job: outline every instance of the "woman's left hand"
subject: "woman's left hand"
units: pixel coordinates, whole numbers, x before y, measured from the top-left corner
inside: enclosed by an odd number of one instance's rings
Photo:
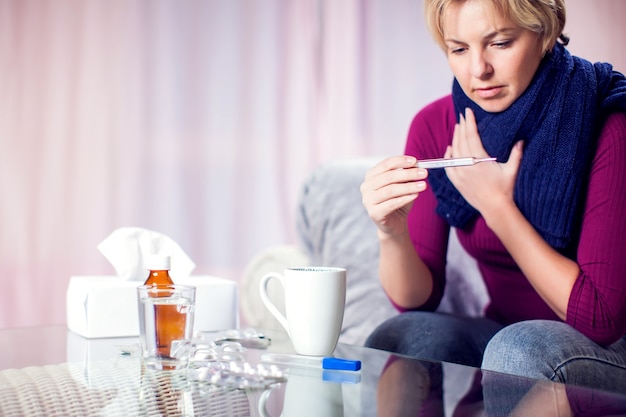
[[[513,147],[509,159],[506,163],[486,162],[467,167],[451,167],[445,169],[449,179],[469,204],[481,213],[483,217],[506,204],[512,203],[514,187],[522,156],[523,144],[521,140]],[[489,157],[482,144],[477,128],[475,117],[472,110],[468,108],[465,112],[465,116],[461,115],[459,123],[455,126],[452,144],[447,149],[444,156],[447,158],[470,157],[482,158]]]

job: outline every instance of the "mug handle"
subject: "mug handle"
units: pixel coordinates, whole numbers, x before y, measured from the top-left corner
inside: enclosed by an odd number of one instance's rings
[[[284,289],[285,285],[284,278],[280,273],[270,272],[263,276],[260,282],[260,295],[263,302],[266,307],[269,311],[278,321],[284,328],[289,336],[289,331],[287,319],[285,317],[272,302],[268,295],[268,286],[269,282],[273,277],[279,280]]]
[[[269,414],[267,413],[266,404],[272,391],[272,390],[268,389],[268,390],[263,391],[259,399],[258,408],[258,414],[263,417],[269,417]]]

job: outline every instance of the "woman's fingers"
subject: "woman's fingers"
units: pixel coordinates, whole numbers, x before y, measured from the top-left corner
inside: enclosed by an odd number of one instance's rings
[[[465,112],[465,131],[466,139],[468,150],[472,156],[478,157],[482,157],[487,156],[486,152],[483,146],[479,135],[476,120],[473,111],[468,107]]]
[[[421,168],[415,168],[416,158],[412,156],[402,156],[395,156],[387,158],[376,165],[366,173],[363,183],[361,187],[361,191],[376,190],[380,189],[390,184],[403,183],[407,183],[427,178],[427,171]]]
[[[412,193],[408,194],[404,194],[390,199],[385,199],[376,204],[370,205],[367,211],[370,218],[377,224],[384,223],[387,218],[394,213],[399,211],[414,201],[418,197],[419,193]]]
[[[395,233],[402,230],[404,219],[413,202],[422,191],[426,189],[427,185],[425,180],[429,174],[425,169],[415,167],[416,158],[406,156],[396,156],[385,159],[368,171],[361,186],[362,202],[369,216],[377,225],[379,229],[387,233]]]
[[[451,156],[447,157],[484,157],[488,156],[482,144],[479,133],[478,133],[476,120],[473,112],[470,108],[466,108],[465,113],[459,116],[459,122],[455,127],[452,144]]]
[[[412,167],[413,168],[395,169],[385,171],[377,175],[368,175],[360,187],[366,204],[380,204],[381,202],[406,195],[418,193],[425,189],[425,180],[428,174],[425,169]]]
[[[386,158],[377,164],[367,172],[365,176],[365,180],[371,177],[377,176],[386,172],[397,169],[414,167],[417,161],[415,157],[406,155],[399,155]]]

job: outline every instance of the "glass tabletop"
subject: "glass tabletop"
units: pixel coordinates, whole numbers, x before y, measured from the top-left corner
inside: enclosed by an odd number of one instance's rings
[[[552,416],[582,415],[597,416],[626,414],[626,396],[606,392],[482,371],[478,369],[452,364],[417,360],[362,347],[340,344],[334,353],[334,357],[361,361],[360,371],[326,371],[320,368],[282,367],[287,380],[264,388],[236,388],[190,377],[188,370],[160,371],[146,369],[138,356],[128,353],[126,348],[137,342],[135,338],[113,339],[85,339],[68,331],[62,326],[38,328],[0,330],[0,416],[247,416],[275,417],[304,416],[340,417],[357,416]],[[269,352],[291,354],[289,341],[277,337],[266,350],[248,349],[246,358],[253,364]]]

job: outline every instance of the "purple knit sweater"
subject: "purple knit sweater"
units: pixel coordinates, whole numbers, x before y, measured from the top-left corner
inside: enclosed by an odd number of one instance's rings
[[[616,113],[609,117],[600,134],[589,178],[580,241],[577,252],[577,261],[581,269],[569,299],[566,322],[599,344],[610,344],[626,334],[626,171],[626,114]],[[530,319],[543,319],[560,320],[535,291],[497,237],[487,226],[483,218],[479,216],[462,230],[457,230],[460,242],[469,254],[476,259],[490,296],[490,302],[485,315],[505,325]],[[437,200],[429,188],[418,197],[408,217],[409,232],[416,250],[432,272],[436,284],[431,297],[421,309],[434,310],[441,299],[445,281],[445,267],[449,224],[434,212]],[[411,125],[405,149],[406,154],[422,159],[441,157],[451,142],[455,123],[454,106],[450,95],[432,103],[417,114]]]

